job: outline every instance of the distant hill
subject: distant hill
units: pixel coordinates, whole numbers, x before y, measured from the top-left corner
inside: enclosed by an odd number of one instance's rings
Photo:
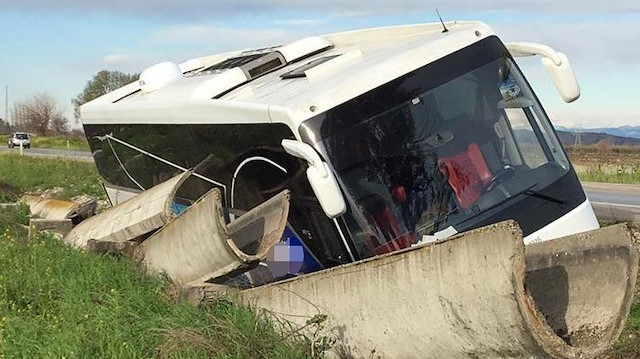
[[[640,126],[632,126],[612,127],[590,128],[567,128],[560,126],[556,128],[557,130],[569,132],[594,133],[602,134],[606,134],[614,136],[640,139]]]
[[[607,140],[608,144],[611,145],[640,146],[640,137],[638,138],[614,135],[606,133],[581,132],[586,130],[581,129],[568,131],[565,129],[559,130],[558,128],[557,133],[560,140],[564,146],[574,145],[576,142],[576,137],[579,133],[581,145],[593,145],[603,140]],[[636,127],[639,135],[640,135],[640,127]],[[579,132],[573,132],[575,131],[581,131]],[[590,131],[594,129],[589,129]]]

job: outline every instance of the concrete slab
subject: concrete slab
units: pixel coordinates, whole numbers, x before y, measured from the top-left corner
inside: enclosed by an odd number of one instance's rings
[[[132,240],[156,230],[166,224],[174,216],[171,208],[171,204],[180,185],[190,176],[192,172],[185,172],[141,193],[130,199],[82,222],[73,229],[63,240],[67,243],[78,248],[85,248],[88,240],[93,239],[98,241],[115,242],[122,242]]]
[[[63,237],[71,231],[72,227],[72,220],[68,219],[57,220],[45,219],[30,219],[29,224],[28,235],[28,239],[32,239],[37,233],[45,230],[60,234]]]
[[[238,274],[245,270],[249,270],[265,257],[269,249],[281,239],[287,221],[290,194],[287,189],[238,218],[227,226],[224,218],[219,189],[213,189],[160,230],[144,241],[140,247],[144,264],[150,273],[156,274],[164,272],[178,285],[199,284],[231,273]]]
[[[632,205],[628,205],[605,203],[592,202],[591,204],[595,214],[599,220],[618,222],[623,221],[627,222],[640,223],[640,206]]]
[[[598,358],[618,337],[628,314],[637,272],[638,258],[632,247],[629,231],[623,226],[601,229],[583,235],[566,237],[536,245],[525,253],[521,232],[516,222],[508,221],[469,232],[438,243],[424,245],[240,292],[243,299],[249,304],[264,308],[300,325],[315,315],[327,314],[329,327],[339,340],[332,353],[337,357],[354,354],[358,357],[407,358],[461,358]],[[588,278],[601,276],[591,283]]]
[[[21,200],[28,205],[32,214],[40,218],[54,220],[62,220],[70,218],[76,211],[80,205],[74,202],[48,198],[45,198],[41,196],[26,195],[21,198]]]

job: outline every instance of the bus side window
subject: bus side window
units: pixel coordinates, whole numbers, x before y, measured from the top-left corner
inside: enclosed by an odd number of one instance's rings
[[[307,180],[305,173],[306,163],[285,153],[271,152],[264,152],[259,155],[249,156],[244,156],[242,160],[235,161],[239,164],[235,167],[230,198],[231,208],[230,213],[240,214],[258,205],[284,189],[289,189],[291,193],[290,208],[288,220],[288,225],[323,267],[329,267],[349,262],[349,258],[333,222],[325,215]]]

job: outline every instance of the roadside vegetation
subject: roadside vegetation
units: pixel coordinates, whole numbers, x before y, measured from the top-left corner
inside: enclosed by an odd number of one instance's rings
[[[247,358],[320,358],[331,343],[326,337],[317,338],[264,311],[234,304],[230,298],[221,298],[212,303],[196,307],[177,301],[175,290],[168,281],[146,277],[130,260],[114,256],[89,254],[68,247],[51,235],[43,234],[28,241],[26,226],[29,220],[28,206],[20,205],[0,209],[0,336],[0,358]],[[80,162],[22,157],[0,153],[0,202],[14,201],[27,191],[42,191],[58,186],[67,197],[82,193],[102,197],[94,165]],[[307,329],[320,326],[321,322],[313,322]]]
[[[4,189],[0,195],[0,201],[13,199],[26,192],[41,192],[55,188],[60,189],[56,195],[60,199],[68,199],[74,196],[84,194],[101,199],[105,198],[96,167],[93,163],[83,162],[59,158],[54,160],[34,157],[20,156],[16,153],[6,153],[0,153],[0,189]]]
[[[84,136],[76,136],[72,137],[68,136],[31,136],[31,147],[34,148],[61,149],[82,150],[87,151],[89,150],[89,146]]]
[[[44,235],[27,242],[25,228],[25,207],[15,209],[0,209],[0,263],[3,269],[0,275],[0,357],[7,358],[245,358],[312,358],[321,356],[312,354],[311,341],[288,326],[275,321],[265,313],[221,299],[212,304],[196,308],[186,303],[176,303],[167,282],[146,277],[127,259],[83,253],[66,246],[51,236]],[[317,354],[323,348],[315,348]]]
[[[627,325],[618,342],[614,347],[612,351],[605,359],[636,359],[640,357],[640,304],[637,297],[633,306],[632,306]]]
[[[72,128],[70,121],[65,115],[62,106],[56,101],[52,95],[46,92],[39,92],[21,101],[14,102],[10,110],[10,116],[4,119],[0,118],[0,138],[5,137],[3,141],[6,147],[8,136],[14,132],[26,132],[32,135],[31,142],[31,147],[40,148],[61,149],[88,150],[88,145],[81,131]],[[140,74],[129,74],[118,71],[101,70],[88,80],[82,91],[70,101],[74,108],[73,116],[77,122],[80,118],[80,106],[103,95],[137,80]]]
[[[640,147],[636,146],[609,146],[605,142],[594,145],[584,146],[567,146],[566,149],[577,172],[579,177],[583,181],[588,181],[633,184],[640,184]]]

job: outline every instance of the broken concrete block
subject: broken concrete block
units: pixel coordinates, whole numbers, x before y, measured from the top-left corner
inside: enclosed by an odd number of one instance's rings
[[[512,220],[473,230],[441,241],[422,245],[239,292],[244,303],[266,309],[301,326],[309,325],[308,319],[321,314],[327,316],[327,328],[339,328],[338,341],[329,355],[340,357],[346,353],[374,353],[381,358],[441,358],[454,359],[477,358],[521,358],[592,359],[605,357],[604,353],[614,344],[624,327],[633,300],[638,264],[638,255],[634,249],[628,228],[623,224],[529,245],[525,248],[519,226]]]
[[[75,213],[79,206],[78,204],[73,202],[47,198],[41,196],[25,195],[21,200],[28,205],[32,214],[40,218],[54,220],[63,220],[72,217]]]
[[[136,249],[139,245],[139,243],[135,241],[118,242],[108,241],[98,241],[93,239],[87,240],[86,249],[87,253],[102,254],[123,255],[128,257],[132,259],[136,262]]]
[[[84,195],[72,197],[71,201],[79,205],[78,206],[72,218],[75,225],[95,215],[97,210],[98,204],[97,199]]]
[[[270,248],[282,238],[288,215],[290,192],[286,190],[266,201],[227,225],[224,218],[219,189],[213,189],[188,208],[178,217],[143,242],[140,247],[143,256],[143,262],[149,272],[153,274],[166,273],[171,280],[178,285],[197,284],[231,274],[237,275],[256,266],[260,260],[264,259]]]
[[[70,219],[55,220],[47,219],[30,219],[29,223],[28,238],[32,239],[38,232],[46,230],[58,234],[62,237],[68,234],[71,230],[73,225]]]
[[[178,299],[181,301],[185,301],[195,306],[197,306],[203,303],[213,303],[221,297],[225,296],[228,293],[234,289],[225,285],[206,283],[199,283],[201,284],[187,285],[179,288],[178,295]]]
[[[64,238],[65,242],[75,247],[84,248],[90,239],[109,242],[123,242],[136,239],[144,235],[156,230],[166,224],[174,216],[171,206],[177,190],[186,179],[190,176],[191,172],[185,172],[143,192],[122,203],[84,221],[79,224]]]
[[[25,195],[21,200],[28,205],[31,213],[35,216],[45,219],[55,220],[72,219],[74,224],[80,223],[81,221],[94,215],[97,208],[97,201],[89,196],[78,196],[69,201],[54,199],[41,196]]]

